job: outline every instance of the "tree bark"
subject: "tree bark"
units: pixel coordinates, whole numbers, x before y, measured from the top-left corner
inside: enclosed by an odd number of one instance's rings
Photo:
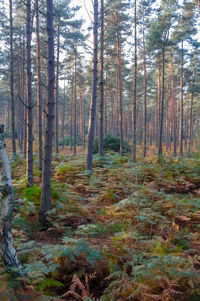
[[[40,47],[39,28],[39,15],[38,0],[35,0],[35,5],[36,25],[36,60],[37,80],[37,102],[38,122],[38,138],[39,146],[38,144],[39,150],[38,148],[39,154],[39,169],[41,172],[42,168],[43,153],[42,149],[43,145],[42,136],[42,102],[41,83],[41,74],[40,55]]]
[[[134,67],[134,85],[133,104],[133,162],[136,162],[136,146],[137,142],[136,129],[137,124],[136,120],[137,116],[136,107],[137,99],[137,1],[135,0],[134,5],[134,33],[135,37],[134,38],[135,44],[135,48]]]
[[[74,85],[73,104],[74,110],[73,127],[73,136],[74,140],[73,147],[73,152],[75,157],[77,152],[76,146],[77,142],[77,53],[75,53],[74,60]],[[77,51],[76,49],[75,51]]]
[[[97,68],[98,62],[98,0],[94,0],[94,15],[93,36],[93,70],[92,91],[92,97],[90,109],[90,114],[88,128],[88,135],[87,156],[87,167],[86,165],[87,170],[92,170],[93,164],[93,148],[94,132],[95,128],[96,108],[97,94],[98,74]]]
[[[122,96],[122,82],[121,65],[121,48],[120,37],[120,33],[117,29],[117,66],[118,70],[117,74],[118,80],[117,84],[118,84],[119,105],[119,109],[120,129],[120,155],[123,156],[123,113]],[[120,18],[118,10],[117,11],[117,26],[121,25],[120,24]],[[118,123],[118,120],[117,121]]]
[[[47,81],[48,79],[47,95],[48,99],[47,104],[47,122],[45,140],[44,162],[43,166],[42,179],[42,189],[40,207],[39,220],[42,225],[45,226],[47,225],[46,220],[46,212],[51,209],[51,172],[52,152],[52,148],[54,125],[54,90],[55,74],[54,51],[54,39],[53,16],[54,11],[53,6],[53,0],[46,0],[47,10],[46,20],[47,20],[48,49],[48,75]]]
[[[56,79],[55,100],[55,139],[56,149],[56,153],[59,153],[59,134],[58,117],[58,107],[59,103],[58,99],[59,87],[59,63],[60,45],[60,27],[58,24],[57,29],[57,55],[56,72]]]
[[[180,126],[179,147],[179,156],[182,157],[183,155],[183,40],[182,38],[181,45],[181,69],[180,86]]]
[[[12,4],[12,0],[9,0],[10,12],[10,92],[11,110],[11,118],[12,142],[12,150],[13,154],[16,154],[16,149],[15,132],[15,112],[14,93],[14,88],[13,63],[13,23]]]
[[[27,12],[26,19],[27,25],[26,23],[27,37],[27,44],[26,48],[27,60],[27,106],[28,110],[27,115],[27,146],[28,144],[27,151],[28,152],[27,159],[27,164],[28,182],[28,186],[33,186],[33,118],[32,91],[32,81],[31,60],[31,38],[32,34],[31,23],[31,0],[27,0]]]
[[[101,39],[100,58],[100,100],[99,119],[100,123],[99,128],[99,155],[102,156],[103,156],[104,151],[103,150],[104,132],[104,0],[101,0]]]
[[[161,103],[159,123],[160,123],[159,130],[159,136],[158,153],[158,159],[162,156],[163,152],[162,151],[163,131],[164,113],[164,106],[165,88],[165,48],[163,45],[162,54],[162,88]]]
[[[189,138],[188,153],[190,154],[192,150],[193,142],[193,110],[194,98],[194,94],[192,91],[190,106],[190,117],[189,132]]]
[[[146,157],[147,151],[147,101],[146,99],[147,93],[146,89],[147,85],[147,79],[146,62],[146,51],[145,36],[144,27],[143,29],[143,60],[144,76],[143,80],[144,98],[144,157]]]
[[[13,240],[11,230],[13,215],[13,192],[11,180],[11,170],[9,161],[6,153],[4,141],[4,136],[3,134],[4,130],[4,126],[0,124],[0,195],[1,193],[0,202],[0,238],[2,250],[2,257],[3,261],[6,265],[13,266],[17,266],[21,271],[22,267],[17,257],[16,251],[13,245]]]

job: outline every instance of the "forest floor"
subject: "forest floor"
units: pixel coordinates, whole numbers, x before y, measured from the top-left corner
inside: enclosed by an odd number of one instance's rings
[[[158,163],[153,157],[146,160],[140,158],[136,164],[131,162],[131,157],[127,156],[121,157],[115,153],[106,154],[103,159],[95,154],[93,174],[85,171],[85,155],[72,156],[65,151],[61,154],[53,156],[52,193],[52,209],[48,214],[49,228],[43,231],[37,223],[41,190],[41,180],[36,156],[34,160],[34,177],[35,185],[31,188],[26,188],[25,167],[25,159],[20,154],[12,163],[12,173],[15,192],[15,215],[13,223],[13,235],[19,258],[28,276],[28,280],[18,279],[14,270],[8,271],[0,264],[0,301],[15,300],[3,295],[3,291],[13,293],[20,300],[33,300],[42,301],[62,298],[66,300],[100,300],[105,301],[142,300],[146,301],[157,300],[200,300],[200,156],[196,155],[190,158],[185,158],[180,161],[173,159],[165,158]],[[19,294],[31,299],[20,299]],[[49,299],[43,295],[54,296]]]

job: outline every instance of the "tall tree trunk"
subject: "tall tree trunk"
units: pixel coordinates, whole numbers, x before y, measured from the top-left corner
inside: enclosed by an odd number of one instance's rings
[[[134,5],[134,33],[135,49],[134,66],[134,87],[133,104],[133,161],[136,162],[136,145],[137,141],[136,132],[136,122],[137,114],[136,110],[137,94],[137,1],[135,0]]]
[[[43,153],[42,149],[43,145],[42,140],[42,102],[41,83],[41,74],[40,55],[40,47],[39,28],[39,15],[38,0],[35,0],[35,5],[36,25],[36,60],[37,80],[37,103],[38,123],[38,138],[39,145],[38,143],[39,150],[38,148],[39,154],[39,169],[41,172],[42,168]]]
[[[71,87],[71,91],[70,106],[70,149],[72,152],[73,142],[73,94],[74,96],[73,91],[73,80],[72,78]]]
[[[93,164],[93,144],[95,125],[96,109],[97,93],[98,73],[97,69],[98,61],[98,0],[94,0],[94,15],[93,36],[93,71],[92,92],[92,97],[90,109],[89,123],[88,128],[88,135],[87,156],[87,170],[92,170]]]
[[[101,40],[100,59],[100,100],[99,119],[100,123],[99,128],[99,155],[102,156],[103,156],[103,148],[104,130],[104,0],[101,0]]]
[[[120,130],[120,155],[123,156],[123,113],[122,96],[122,82],[121,65],[121,44],[120,37],[120,33],[117,29],[117,66],[118,70],[117,74],[118,78],[118,87],[119,105],[119,110]],[[121,25],[120,24],[120,18],[118,10],[117,12],[117,26]]]
[[[158,153],[158,159],[162,156],[163,152],[162,151],[163,131],[164,115],[164,106],[165,88],[165,48],[163,45],[162,54],[162,88],[161,103],[159,123],[159,136]]]
[[[12,0],[9,0],[10,12],[10,92],[11,110],[11,121],[12,139],[12,150],[13,154],[16,154],[16,149],[15,132],[15,113],[14,94],[14,87],[13,68],[13,23],[12,4]]]
[[[106,70],[105,80],[106,84],[105,82],[105,96],[104,103],[105,119],[105,134],[109,133],[108,132],[108,118],[107,103],[107,94],[108,90],[107,81],[107,72]]]
[[[27,106],[28,110],[27,115],[27,146],[28,144],[27,151],[28,152],[27,159],[27,166],[28,180],[28,184],[29,186],[33,186],[33,115],[32,94],[32,81],[31,60],[31,38],[32,34],[31,21],[31,0],[27,0],[27,12],[26,19],[27,25],[26,23],[27,35],[27,46],[26,50],[27,58]]]
[[[176,100],[174,90],[174,67],[173,58],[172,56],[171,65],[171,86],[172,92],[171,90],[172,95],[171,96],[172,100],[173,116],[173,153],[174,157],[176,157],[177,151],[177,121],[176,110],[177,112],[176,105]]]
[[[58,109],[59,103],[58,99],[59,87],[59,63],[60,45],[60,27],[58,24],[57,29],[57,55],[56,72],[56,85],[55,94],[56,92],[55,99],[55,139],[56,149],[56,153],[59,153],[59,134],[58,117]]]
[[[80,89],[80,128],[81,138],[84,149],[85,149],[85,104],[83,92],[84,90],[82,86]]]
[[[159,61],[158,68],[158,78],[157,95],[156,109],[155,114],[155,141],[157,147],[159,143],[159,133],[160,117],[160,112],[161,96],[161,72],[160,63]]]
[[[65,118],[66,102],[66,84],[64,79],[64,100],[62,114],[62,136],[61,134],[62,138],[62,149],[64,149],[65,143]]]
[[[143,60],[144,76],[143,80],[144,98],[144,157],[146,157],[147,151],[147,102],[146,98],[147,94],[146,88],[147,84],[147,80],[146,63],[146,50],[145,37],[144,28],[143,30]]]
[[[189,132],[189,140],[188,153],[190,154],[192,150],[193,142],[193,108],[194,98],[194,94],[193,91],[191,96],[190,111],[190,117]]]
[[[180,86],[180,128],[179,145],[179,156],[182,157],[183,155],[183,40],[182,38],[181,45],[181,69]]]
[[[53,0],[46,0],[47,10],[46,20],[47,22],[48,47],[48,84],[47,91],[48,95],[47,110],[47,123],[45,139],[44,163],[43,167],[42,176],[42,190],[41,197],[39,218],[40,222],[43,226],[46,226],[46,212],[51,209],[51,173],[52,151],[52,147],[54,127],[54,85],[55,77],[54,54],[54,36],[53,17],[54,13],[53,4]]]
[[[74,87],[73,104],[74,110],[73,131],[73,135],[74,141],[73,148],[74,156],[76,156],[77,151],[76,147],[77,141],[77,53],[75,53],[74,60]]]

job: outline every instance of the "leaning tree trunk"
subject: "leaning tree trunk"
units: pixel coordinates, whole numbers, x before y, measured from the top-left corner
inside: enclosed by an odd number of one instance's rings
[[[13,192],[11,180],[11,171],[9,161],[5,150],[4,137],[4,126],[0,124],[0,195],[1,193],[0,200],[0,237],[2,252],[2,258],[5,264],[11,266],[17,266],[20,270],[22,267],[18,260],[17,256],[16,251],[13,245],[13,240],[12,236],[11,229],[13,214]]]

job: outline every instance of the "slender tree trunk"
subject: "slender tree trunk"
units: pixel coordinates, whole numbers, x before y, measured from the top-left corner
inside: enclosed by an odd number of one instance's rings
[[[59,63],[60,45],[60,27],[58,24],[57,29],[57,55],[56,72],[56,87],[55,94],[56,92],[55,99],[55,139],[56,149],[56,153],[59,153],[59,134],[58,117],[58,109],[59,103],[58,99],[59,87]]]
[[[39,154],[39,169],[41,172],[42,168],[43,153],[42,149],[43,147],[42,138],[42,102],[41,83],[41,74],[40,55],[40,47],[39,28],[39,15],[38,0],[35,0],[35,5],[36,25],[36,60],[37,80],[37,103],[38,123],[38,138],[39,145],[38,143],[39,150],[38,148]]]
[[[182,157],[183,155],[183,40],[182,38],[181,47],[181,69],[180,86],[180,133],[179,140],[180,138],[179,145],[179,156]]]
[[[175,158],[177,154],[177,123],[176,110],[177,112],[176,105],[176,100],[174,90],[174,67],[173,58],[172,56],[171,65],[171,86],[172,92],[171,90],[172,96],[171,95],[172,99],[173,116],[173,154]]]
[[[40,223],[44,226],[46,226],[46,212],[51,209],[51,172],[52,152],[52,148],[54,125],[54,85],[55,77],[54,54],[54,36],[53,17],[54,13],[53,4],[53,0],[46,0],[47,10],[46,20],[47,20],[48,49],[48,84],[47,91],[48,95],[47,108],[47,123],[45,139],[44,163],[43,167],[42,178],[42,189],[40,207],[40,212],[39,217]]]
[[[157,147],[159,143],[159,133],[160,117],[160,112],[161,96],[161,77],[160,64],[159,62],[158,69],[158,86],[157,90],[158,88],[157,99],[155,115],[155,141]]]
[[[159,135],[158,153],[158,159],[162,156],[163,152],[162,151],[163,131],[164,112],[164,106],[165,88],[165,48],[163,45],[162,54],[162,91],[161,100],[160,117]]]
[[[74,156],[76,156],[77,151],[76,147],[77,141],[77,53],[75,53],[74,60],[74,91],[73,100],[74,98],[73,104],[74,109],[73,132],[74,144],[72,145],[74,146],[73,148]]]
[[[147,94],[146,89],[147,84],[146,65],[146,50],[145,37],[144,28],[143,31],[143,53],[144,59],[143,57],[144,74],[143,82],[144,96],[144,157],[146,157],[147,151],[147,102],[146,98]]]
[[[12,4],[12,0],[9,0],[10,10],[10,92],[11,110],[11,122],[12,140],[12,150],[13,154],[16,154],[16,149],[15,132],[15,112],[14,93],[14,87],[13,68],[13,23]]]
[[[101,0],[101,40],[100,59],[100,100],[99,119],[100,123],[99,128],[99,155],[102,156],[103,156],[103,148],[104,130],[104,0]]]
[[[83,87],[81,87],[80,92],[80,128],[81,138],[84,149],[85,149],[85,110],[83,91]]]
[[[28,180],[28,184],[29,186],[33,186],[33,114],[32,93],[32,81],[31,60],[31,38],[32,34],[31,23],[31,0],[27,0],[27,14],[26,18],[27,26],[26,24],[27,33],[27,45],[26,49],[27,59],[27,106],[28,110],[27,115],[27,123],[28,121],[27,128],[27,142],[28,146],[27,149],[28,153],[27,158],[27,166]]]
[[[137,1],[135,0],[134,5],[134,34],[135,48],[134,67],[134,86],[133,105],[133,162],[136,162],[136,151],[137,143],[136,130],[137,130],[136,126],[137,126],[136,122],[137,114],[136,110],[137,96]]]
[[[71,92],[70,107],[70,149],[72,152],[73,142],[73,94],[74,96],[73,92],[74,88],[73,90],[73,80],[72,78],[71,87]]]
[[[123,119],[123,113],[122,96],[122,82],[121,65],[121,48],[120,37],[120,33],[121,32],[117,31],[117,66],[118,70],[117,74],[118,78],[118,86],[119,104],[119,110],[120,130],[120,155],[123,156]],[[119,27],[120,23],[120,18],[118,10],[117,12],[117,24]]]
[[[104,101],[105,121],[105,134],[109,133],[108,132],[108,118],[107,103],[107,94],[108,90],[107,83],[107,73],[106,71],[105,82],[106,82],[105,87],[105,97]]]
[[[66,89],[65,80],[64,82],[64,100],[62,114],[62,149],[64,149],[65,143],[65,118],[66,102]]]
[[[193,91],[191,96],[190,111],[190,118],[189,133],[189,140],[188,153],[190,154],[192,150],[193,142],[193,108],[194,96]]]
[[[96,109],[97,93],[98,73],[97,69],[98,61],[98,0],[94,0],[94,15],[93,36],[93,72],[92,93],[92,98],[91,102],[90,113],[88,129],[88,136],[87,157],[87,170],[92,170],[93,164],[93,144],[95,125]]]

